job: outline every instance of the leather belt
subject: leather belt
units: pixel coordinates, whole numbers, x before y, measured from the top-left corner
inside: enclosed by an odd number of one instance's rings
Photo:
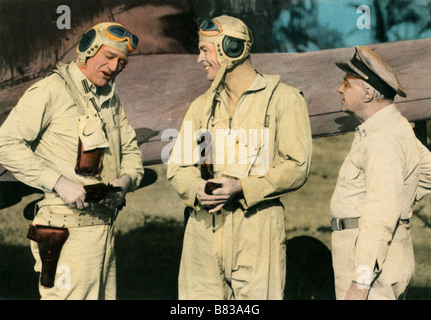
[[[331,221],[331,227],[332,231],[339,231],[347,229],[352,229],[359,228],[359,218],[345,218],[341,219],[337,218],[332,218]],[[410,219],[399,219],[397,224],[408,224],[410,223]]]
[[[346,229],[354,229],[359,227],[359,218],[346,218],[342,219],[336,218],[332,218],[331,221],[331,227],[332,231],[338,231]]]

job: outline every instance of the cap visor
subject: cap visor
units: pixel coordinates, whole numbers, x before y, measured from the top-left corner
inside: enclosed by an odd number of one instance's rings
[[[336,66],[347,73],[359,78],[363,79],[363,77],[353,70],[347,63],[343,62],[335,62]]]
[[[368,82],[368,84],[370,80],[365,78],[359,74],[348,65],[350,64],[343,62],[335,62],[336,66],[345,72],[356,77]],[[391,87],[394,91],[395,92],[402,97],[406,97],[407,96],[405,92],[399,88],[395,88]],[[379,78],[381,80],[380,81],[384,82],[385,81]]]
[[[396,93],[402,97],[407,97],[407,94],[403,91],[399,89],[395,92],[398,92]]]

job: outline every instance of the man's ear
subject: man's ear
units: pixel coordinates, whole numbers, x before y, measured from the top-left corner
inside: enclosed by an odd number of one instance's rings
[[[375,93],[375,89],[366,83],[364,81],[364,88],[363,101],[364,103],[368,103],[372,101],[374,99]]]

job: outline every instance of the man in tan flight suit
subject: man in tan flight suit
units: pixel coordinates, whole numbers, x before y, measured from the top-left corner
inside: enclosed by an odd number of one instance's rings
[[[366,47],[357,47],[353,56],[347,63],[337,63],[338,67],[347,73],[338,90],[341,96],[341,110],[352,115],[362,123],[356,129],[352,147],[340,170],[338,180],[331,200],[332,220],[332,250],[336,292],[337,299],[403,299],[414,271],[414,258],[410,232],[410,221],[416,196],[422,158],[429,154],[416,138],[410,124],[401,114],[394,102],[395,95],[406,96],[391,66]]]
[[[279,76],[263,74],[254,69],[250,57],[250,51],[253,41],[251,31],[241,20],[228,16],[221,16],[203,22],[199,28],[199,54],[197,62],[203,65],[212,84],[207,92],[192,102],[185,116],[168,165],[167,176],[185,204],[193,209],[186,225],[179,277],[179,299],[283,299],[286,267],[284,209],[279,199],[283,194],[301,188],[309,175],[312,147],[312,142],[307,104],[300,90],[279,81]],[[215,191],[206,190],[207,180],[206,171],[201,169],[211,167],[215,177],[207,181],[221,184]],[[202,134],[208,135],[210,143],[202,147]]]
[[[59,65],[50,75],[31,86],[21,98],[0,129],[0,162],[21,181],[45,192],[45,197],[37,206],[38,210],[29,232],[32,251],[36,260],[35,270],[41,273],[40,295],[42,299],[116,299],[116,277],[114,245],[114,222],[127,192],[132,191],[138,187],[143,176],[142,158],[133,128],[129,124],[119,99],[115,92],[115,78],[124,68],[127,63],[129,54],[137,47],[138,38],[130,33],[119,23],[101,23],[92,27],[81,37],[77,47],[78,59],[66,65]],[[84,186],[99,184],[122,188],[109,193],[103,193],[101,198],[85,198],[88,194]],[[56,242],[50,248],[50,241],[61,235],[64,242]],[[57,262],[52,255],[60,253]]]

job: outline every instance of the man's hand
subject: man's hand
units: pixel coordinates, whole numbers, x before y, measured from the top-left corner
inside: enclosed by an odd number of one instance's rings
[[[58,194],[62,200],[66,202],[70,207],[80,209],[87,209],[91,204],[84,202],[85,196],[85,191],[83,186],[68,179],[62,176],[61,176],[54,187],[54,189]]]
[[[358,284],[354,282],[352,282],[352,283],[348,290],[344,299],[347,300],[367,300],[369,289],[363,285]]]
[[[205,183],[201,186],[197,194],[197,198],[200,204],[204,207],[213,207],[208,211],[211,213],[219,211],[229,201],[237,195],[241,193],[242,189],[239,181],[234,179],[228,178],[217,178],[208,180],[210,182],[218,183],[222,184],[222,187],[214,190],[213,195],[209,195],[205,193]]]
[[[118,186],[122,188],[122,191],[109,193],[106,197],[99,202],[98,205],[104,206],[110,209],[115,209],[119,207],[123,204],[125,196],[129,189],[131,182],[131,181],[130,177],[126,174],[118,178],[109,183],[115,187]]]

